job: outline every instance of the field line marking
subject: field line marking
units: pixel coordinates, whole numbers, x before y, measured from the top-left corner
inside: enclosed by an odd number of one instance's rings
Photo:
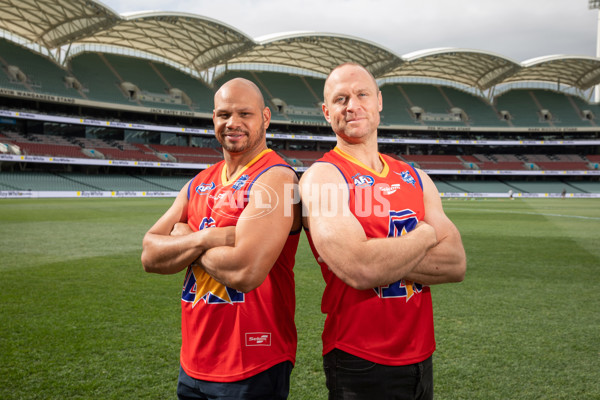
[[[599,220],[600,222],[600,217],[594,217],[575,215],[552,214],[548,213],[529,212],[521,211],[507,210],[485,209],[474,209],[458,207],[444,207],[444,210],[448,210],[471,211],[469,212],[476,211],[487,212],[504,213],[542,216],[555,217],[571,218],[589,220]]]

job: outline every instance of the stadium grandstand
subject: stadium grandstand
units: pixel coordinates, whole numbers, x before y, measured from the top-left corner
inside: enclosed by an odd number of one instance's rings
[[[323,84],[328,72],[339,63],[351,61],[364,65],[375,76],[384,98],[379,135],[380,151],[428,171],[444,197],[505,197],[510,192],[523,197],[553,197],[565,192],[571,197],[600,197],[600,105],[592,99],[594,87],[600,83],[600,57],[550,56],[520,62],[489,52],[455,48],[429,49],[400,56],[377,44],[352,36],[313,32],[280,34],[255,39],[224,23],[198,15],[181,13],[151,12],[121,15],[95,0],[33,0],[21,3],[0,0],[0,197],[145,196],[172,196],[198,171],[221,160],[223,154],[213,136],[211,115],[214,92],[222,83],[236,76],[250,79],[260,87],[274,116],[266,139],[300,174],[336,142],[321,112]]]

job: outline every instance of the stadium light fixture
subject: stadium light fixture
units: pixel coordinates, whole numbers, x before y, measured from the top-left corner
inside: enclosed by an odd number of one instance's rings
[[[599,9],[600,7],[600,0],[589,0],[588,5],[589,5],[589,9]]]

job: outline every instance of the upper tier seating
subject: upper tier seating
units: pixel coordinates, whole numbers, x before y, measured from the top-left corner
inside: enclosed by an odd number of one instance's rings
[[[20,91],[111,103],[117,106],[126,105],[207,113],[212,113],[214,91],[224,82],[235,77],[242,77],[252,80],[258,85],[271,109],[273,121],[326,125],[319,106],[322,102],[324,79],[278,72],[230,70],[211,83],[204,83],[198,78],[163,63],[124,55],[89,51],[76,54],[67,60],[67,67],[62,67],[47,57],[4,38],[0,38],[0,87]],[[600,116],[600,105],[589,103],[582,98],[559,91],[535,89],[513,89],[500,94],[488,105],[488,100],[449,86],[418,83],[386,83],[381,88],[383,98],[382,125],[425,126],[464,128],[492,127],[497,128],[532,128],[596,127]],[[136,96],[121,86],[125,82],[133,83],[140,93]],[[410,107],[422,108],[421,119],[415,119]],[[67,82],[74,78],[81,86]],[[464,110],[464,114],[456,114],[456,109]],[[505,110],[510,117],[500,117]],[[181,97],[176,89],[183,91]]]
[[[0,87],[6,87],[12,89],[67,97],[82,98],[81,94],[75,89],[66,84],[65,78],[71,75],[68,71],[63,69],[48,58],[0,37],[0,65],[3,69],[0,72]],[[24,74],[23,81],[12,79],[8,70],[9,66],[17,67]]]

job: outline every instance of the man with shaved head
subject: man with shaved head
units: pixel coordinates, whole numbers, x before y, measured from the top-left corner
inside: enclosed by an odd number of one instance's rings
[[[215,95],[213,117],[216,138],[223,147],[224,160],[199,173],[183,187],[172,205],[148,231],[143,239],[142,264],[147,272],[172,275],[186,269],[181,299],[182,315],[182,344],[180,356],[181,365],[177,390],[179,399],[286,399],[289,392],[289,379],[295,360],[297,337],[294,321],[295,294],[293,269],[301,225],[299,209],[296,199],[297,177],[293,169],[266,145],[266,130],[270,122],[271,114],[258,87],[250,81],[238,77],[222,85]]]
[[[433,399],[432,355],[435,349],[432,303],[429,285],[461,281],[464,277],[466,265],[465,254],[459,232],[443,211],[439,193],[427,174],[401,161],[378,152],[377,133],[382,107],[382,95],[372,74],[360,64],[348,63],[334,68],[325,82],[323,112],[337,138],[337,146],[303,173],[300,185],[304,223],[314,255],[320,265],[326,285],[321,308],[327,315],[323,333],[323,362],[330,399]]]

